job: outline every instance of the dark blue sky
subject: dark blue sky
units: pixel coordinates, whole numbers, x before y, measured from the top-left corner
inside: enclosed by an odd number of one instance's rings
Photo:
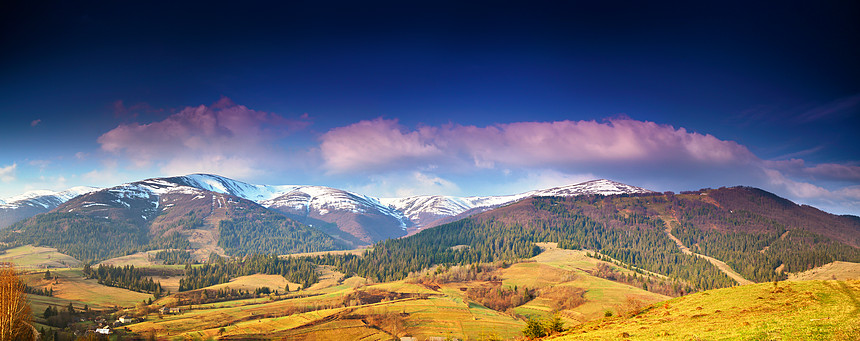
[[[631,4],[620,2],[543,2],[515,5],[498,2],[449,3],[445,2],[290,2],[276,6],[249,1],[237,3],[166,3],[138,2],[37,4],[11,0],[1,5],[2,51],[0,55],[0,114],[2,118],[0,165],[0,198],[34,188],[88,184],[101,186],[184,170],[215,172],[250,181],[277,183],[316,183],[387,195],[427,191],[446,194],[494,194],[594,176],[612,178],[661,190],[744,184],[759,186],[796,200],[843,212],[860,212],[860,154],[860,66],[860,5],[855,1],[785,1],[773,4],[674,2]],[[518,148],[510,135],[489,147],[450,137],[468,131],[457,127],[512,131],[526,122],[595,121],[613,129],[615,120],[671,126],[675,143],[643,126],[635,145],[660,140],[648,152],[661,154],[675,147],[690,151],[689,134],[696,133],[727,143],[732,140],[750,153],[714,165],[693,152],[684,159],[655,155],[671,168],[661,168],[613,148],[606,157],[513,159],[491,156]],[[255,114],[262,112],[300,124],[285,125],[254,144],[220,148],[205,160],[179,165],[200,146],[159,133],[170,130],[170,122],[184,122],[183,108],[206,105],[212,117],[219,117],[214,104],[223,97]],[[382,157],[375,148],[348,150],[326,143],[341,133],[352,133],[359,145],[368,141],[395,143],[388,128],[430,150],[405,149]],[[249,140],[219,122],[230,135],[183,130],[214,145]],[[131,148],[159,138],[187,151]],[[343,156],[363,153],[379,162],[344,162]],[[233,171],[233,163],[251,163],[246,171]],[[255,147],[263,147],[262,158],[285,161],[255,160]],[[272,122],[243,118],[261,128]],[[469,147],[453,148],[445,142],[453,139]],[[104,135],[125,125],[124,134]],[[559,128],[530,130],[535,135]],[[562,131],[579,135],[585,128]],[[575,145],[558,151],[576,153]],[[356,131],[364,121],[369,131]],[[573,142],[590,141],[585,134]]]

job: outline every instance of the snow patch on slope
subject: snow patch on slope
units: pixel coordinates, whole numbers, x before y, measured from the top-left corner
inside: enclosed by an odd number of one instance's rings
[[[15,209],[25,205],[34,207],[39,206],[46,209],[52,209],[69,200],[75,197],[98,190],[98,188],[82,186],[78,186],[62,191],[58,192],[47,190],[40,190],[30,191],[23,194],[11,197],[1,201],[0,208],[11,209]]]

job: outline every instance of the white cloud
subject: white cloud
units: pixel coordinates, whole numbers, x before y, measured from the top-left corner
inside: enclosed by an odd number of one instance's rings
[[[18,164],[14,163],[13,164],[8,166],[2,167],[0,167],[0,181],[5,182],[11,182],[16,180],[16,173],[17,165]]]
[[[378,197],[403,197],[421,195],[462,195],[461,190],[459,186],[453,182],[433,174],[416,171],[410,172],[394,172],[370,177],[369,181],[363,185],[351,186],[349,189],[355,192]]]

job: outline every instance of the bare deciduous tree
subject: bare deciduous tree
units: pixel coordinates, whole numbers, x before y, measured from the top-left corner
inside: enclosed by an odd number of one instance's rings
[[[0,340],[4,341],[9,340],[21,340],[34,339],[36,335],[36,331],[32,328],[32,315],[24,293],[24,285],[17,276],[14,266],[10,263],[0,263]]]

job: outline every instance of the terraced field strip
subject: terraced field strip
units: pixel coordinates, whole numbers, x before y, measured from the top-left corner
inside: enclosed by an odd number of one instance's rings
[[[666,227],[664,231],[678,246],[683,253],[693,255],[707,260],[717,267],[720,270],[733,279],[741,285],[754,284],[754,282],[746,279],[736,272],[724,262],[715,258],[693,252],[683,244],[681,240],[674,236],[671,232],[671,226],[670,221],[678,222],[673,218],[662,217]]]

